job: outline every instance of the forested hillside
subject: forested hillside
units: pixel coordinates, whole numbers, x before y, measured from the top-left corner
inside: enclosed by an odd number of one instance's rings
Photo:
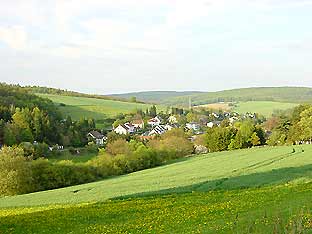
[[[95,128],[95,124],[93,120],[82,119],[78,121],[72,121],[70,117],[65,118],[51,100],[29,93],[29,90],[18,85],[8,85],[1,82],[0,87],[0,145],[4,144],[10,146],[19,144],[25,142],[31,143],[35,141],[40,143],[52,145],[56,144],[77,146],[84,145],[86,142],[85,135],[90,129]]]

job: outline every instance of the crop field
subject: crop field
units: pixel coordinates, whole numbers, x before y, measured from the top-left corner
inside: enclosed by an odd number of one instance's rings
[[[125,102],[110,100],[99,99],[93,98],[80,97],[66,96],[47,94],[38,94],[39,96],[47,98],[58,104],[66,104],[64,105],[60,105],[59,107],[64,116],[71,116],[75,121],[83,117],[87,118],[102,119],[113,117],[121,113],[128,113],[133,112],[138,109],[146,110],[146,108],[150,108],[152,104],[146,104]],[[165,111],[166,108],[158,106],[159,111]]]
[[[97,182],[60,189],[4,198],[0,198],[0,233],[179,233],[274,233],[273,230],[290,231],[277,233],[312,233],[312,145],[302,146],[266,147],[216,153],[186,158],[167,165]],[[291,232],[291,230],[302,230],[302,232]]]
[[[239,113],[245,113],[249,112],[254,113],[259,113],[265,116],[271,116],[274,111],[279,110],[285,110],[293,108],[299,104],[293,103],[274,102],[270,101],[250,101],[248,102],[239,102],[237,103],[235,109],[234,107],[234,111],[237,111]]]

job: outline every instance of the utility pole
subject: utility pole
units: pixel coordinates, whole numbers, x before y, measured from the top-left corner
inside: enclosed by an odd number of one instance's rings
[[[192,100],[190,96],[189,98],[189,110],[193,109],[192,108]]]

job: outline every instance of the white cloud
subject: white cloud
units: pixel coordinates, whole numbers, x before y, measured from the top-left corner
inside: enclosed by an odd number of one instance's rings
[[[4,42],[9,46],[14,49],[19,50],[25,49],[27,45],[27,34],[23,27],[21,26],[13,26],[11,27],[0,27],[0,41],[2,41]]]

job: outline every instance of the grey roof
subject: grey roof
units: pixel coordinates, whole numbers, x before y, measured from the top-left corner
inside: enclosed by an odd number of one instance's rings
[[[103,139],[104,137],[105,136],[97,131],[93,131],[89,132],[88,136],[89,135],[94,138],[97,139]]]

